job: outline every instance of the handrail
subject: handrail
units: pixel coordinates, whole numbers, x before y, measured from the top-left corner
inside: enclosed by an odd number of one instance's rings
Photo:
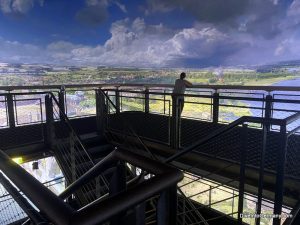
[[[106,221],[111,217],[139,203],[144,201],[150,197],[159,193],[164,190],[177,184],[183,177],[183,175],[181,171],[163,163],[138,155],[126,150],[116,149],[102,160],[99,162],[84,175],[69,186],[66,192],[72,193],[73,192],[83,184],[87,182],[97,175],[107,166],[112,163],[115,163],[120,160],[127,162],[148,172],[155,175],[154,177],[141,183],[130,189],[108,199],[104,199],[101,203],[96,201],[86,206],[75,213],[71,220],[71,224],[85,225],[99,223]]]
[[[106,165],[111,164],[116,164],[119,160],[124,161],[156,175],[150,179],[143,182],[130,189],[120,193],[108,199],[98,202],[91,203],[83,208],[76,211],[69,206],[62,200],[53,193],[16,163],[9,158],[4,152],[0,150],[0,168],[3,172],[32,202],[51,222],[60,225],[66,225],[70,224],[75,225],[95,225],[106,221],[115,215],[146,200],[147,199],[175,185],[184,177],[181,171],[170,166],[159,162],[133,153],[129,151],[116,149],[93,167],[78,180],[75,181],[68,189],[73,191],[79,187],[78,183],[82,185],[89,180],[98,175],[102,172]]]
[[[60,114],[66,122],[69,128],[72,132],[75,137],[78,141],[80,146],[83,150],[88,158],[91,162],[94,167],[95,164],[90,155],[85,148],[82,143],[80,138],[76,132],[74,130],[71,125],[70,121],[68,117],[63,110],[62,110],[58,101],[52,92],[49,92],[49,93],[51,97],[54,101],[58,107]]]
[[[154,88],[158,87],[165,88],[172,88],[175,86],[172,84],[158,84],[140,83],[136,84],[130,83],[125,84],[123,83],[99,83],[97,84],[77,84],[55,85],[47,85],[25,86],[0,86],[0,90],[8,91],[17,90],[23,90],[28,89],[26,90],[42,89],[40,90],[47,89],[52,89],[61,90],[62,88],[66,89],[77,88],[88,88],[111,87],[133,87]],[[270,92],[277,91],[287,91],[298,92],[300,91],[300,87],[275,86],[249,86],[227,85],[199,85],[195,84],[192,88],[198,88],[216,90],[258,90]]]
[[[299,112],[297,113],[296,113],[284,119],[286,122],[286,124],[289,124],[295,121],[300,118],[300,112]]]

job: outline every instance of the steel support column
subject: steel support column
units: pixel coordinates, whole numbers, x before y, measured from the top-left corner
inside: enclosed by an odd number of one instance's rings
[[[273,98],[272,95],[268,94],[265,99],[265,112],[264,116],[266,119],[270,119],[272,116],[272,102]],[[269,132],[271,126],[270,124],[266,124],[266,127]]]
[[[66,113],[67,114],[65,106],[65,87],[63,86],[62,85],[58,95],[59,104],[60,112],[60,119],[63,120],[64,120],[63,112],[64,113]]]
[[[51,96],[48,93],[45,97],[45,104],[46,122],[46,133],[45,144],[49,146],[50,148],[52,147],[55,136],[54,127],[53,107],[53,104]]]
[[[115,91],[115,99],[116,103],[115,101],[116,105],[116,113],[120,113],[120,92],[118,86]]]
[[[6,97],[7,106],[8,120],[9,126],[10,128],[14,128],[15,126],[15,117],[14,108],[13,95],[10,93],[8,93]]]
[[[178,97],[176,96],[172,96],[172,111],[171,128],[170,132],[171,134],[171,147],[175,149],[179,149],[180,145],[180,115],[179,110]]]
[[[213,123],[218,123],[219,119],[219,93],[215,92],[213,95]]]
[[[118,165],[117,165],[110,181],[109,188],[109,193],[110,197],[114,196],[126,190],[126,168],[124,162],[119,161]],[[124,213],[120,213],[120,214],[115,216],[110,222],[110,225],[118,225],[122,224],[122,220],[124,216]]]
[[[174,186],[162,192],[160,195],[157,206],[157,225],[175,225],[177,220],[177,188],[178,187]]]
[[[105,98],[102,93],[99,89],[95,91],[96,99],[96,112],[97,130],[98,134],[103,135],[104,135],[104,131],[106,127],[107,117],[107,106],[105,102]]]
[[[150,109],[149,93],[149,89],[147,86],[145,90],[145,96],[144,94],[145,98],[145,103],[144,101],[145,107],[145,113],[149,113]]]

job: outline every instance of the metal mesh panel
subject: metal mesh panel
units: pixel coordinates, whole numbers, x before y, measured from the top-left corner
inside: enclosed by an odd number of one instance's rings
[[[293,135],[291,135],[288,139],[287,147],[286,160],[286,170],[285,172],[287,176],[291,176],[299,178],[300,176],[300,163],[299,165],[300,159],[300,136],[295,134]]]
[[[207,154],[212,156],[217,157],[223,158],[231,160],[238,161],[240,160],[241,136],[241,133],[239,129],[234,129],[230,131],[223,134],[209,142],[198,147],[194,150],[196,151]]]
[[[18,204],[7,191],[0,183],[0,224],[2,225],[6,225],[20,220],[27,217],[27,215],[26,214]]]
[[[153,114],[141,113],[124,112],[122,113],[109,115],[108,120],[108,127],[113,130],[122,131],[126,130],[126,126],[130,125],[135,131],[139,136],[156,141],[165,143],[169,143],[169,137],[170,133],[169,129],[170,125],[170,117],[166,116],[162,116]]]

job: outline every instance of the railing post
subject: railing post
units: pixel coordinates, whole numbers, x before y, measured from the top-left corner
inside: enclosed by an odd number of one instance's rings
[[[109,188],[109,194],[110,196],[114,196],[121,192],[126,190],[126,170],[124,162],[121,162],[121,161],[116,165],[115,170],[115,172],[114,172],[110,181]],[[117,225],[122,224],[122,217],[124,216],[122,212],[121,214],[117,215],[112,219],[111,220],[110,225]]]
[[[55,132],[54,134],[54,125],[53,108],[53,104],[51,96],[48,93],[45,97],[45,105],[46,123],[46,135],[45,140],[44,140],[46,145],[48,145],[51,149],[51,147],[53,144]]]
[[[178,96],[174,95],[173,97],[172,95],[172,112],[171,129],[171,147],[175,149],[179,149],[180,143],[180,115],[179,110],[180,112],[178,101]]]
[[[145,93],[145,103],[144,101],[145,107],[145,113],[149,113],[150,109],[149,93],[149,88],[147,87],[146,86]]]
[[[14,128],[15,126],[15,119],[14,108],[13,95],[10,93],[9,92],[6,96],[7,106],[8,117],[9,125],[10,128]]]
[[[157,206],[157,225],[175,225],[177,220],[177,186],[174,186],[162,192],[160,195]]]
[[[115,95],[116,105],[116,113],[120,113],[120,94],[119,87],[116,87]]]
[[[65,87],[63,86],[61,86],[61,88],[59,92],[58,96],[60,111],[60,119],[63,120],[64,118],[63,113],[64,113],[68,114],[67,113],[65,109]]]
[[[264,184],[264,176],[265,158],[268,141],[268,132],[269,134],[268,127],[269,123],[265,123],[264,121],[263,126],[263,131],[262,129],[263,135],[263,140],[262,145],[261,158],[259,172],[258,195],[257,193],[257,205],[256,214],[260,215],[261,213],[262,199]],[[260,225],[260,217],[256,217],[258,218],[255,218],[255,223],[256,225]]]
[[[272,102],[273,98],[271,94],[269,92],[268,94],[265,98],[265,116],[264,114],[265,119],[270,119],[272,116]],[[268,122],[266,125],[267,130],[269,131],[270,129],[270,125]]]
[[[274,215],[281,215],[282,211],[283,198],[284,186],[284,174],[286,158],[287,142],[288,142],[287,138],[287,132],[286,125],[284,122],[280,127],[280,131],[281,141],[279,150],[277,158],[277,163],[276,180],[275,193],[274,208],[274,212],[273,210]],[[273,225],[280,225],[281,219],[279,218],[274,218],[273,221]]]
[[[107,117],[106,119],[107,113],[107,108],[105,102],[105,98],[102,93],[99,89],[95,91],[96,95],[96,112],[97,130],[98,134],[104,135],[104,130],[105,132]]]
[[[240,151],[240,170],[239,189],[238,208],[238,220],[239,224],[242,224],[242,216],[243,210],[244,204],[243,206],[244,200],[244,195],[245,177],[246,162],[247,154],[247,138],[248,126],[247,124],[243,124],[242,131],[242,143]]]
[[[216,91],[218,90],[216,90],[212,97],[213,97],[213,123],[218,123],[219,119],[219,93]]]

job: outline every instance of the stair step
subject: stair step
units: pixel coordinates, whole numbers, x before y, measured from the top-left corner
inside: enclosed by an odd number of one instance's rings
[[[106,144],[104,145],[96,146],[88,149],[87,151],[89,152],[93,159],[96,158],[102,158],[106,156],[108,154],[113,150],[113,146],[110,144]]]
[[[91,133],[80,135],[80,138],[82,142],[83,142],[85,146],[93,146],[99,144],[106,144],[108,143],[105,137],[105,136],[97,134],[99,133],[94,132],[92,133]]]

